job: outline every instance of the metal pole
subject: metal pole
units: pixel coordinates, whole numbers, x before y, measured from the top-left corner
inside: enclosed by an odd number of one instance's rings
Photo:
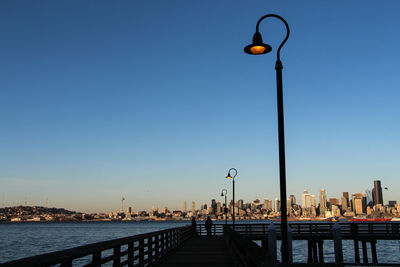
[[[275,66],[276,71],[277,87],[277,100],[278,122],[278,128],[279,150],[279,160],[280,182],[280,188],[281,210],[281,224],[282,246],[282,263],[289,263],[289,255],[287,233],[287,210],[286,187],[286,178],[285,155],[284,125],[283,99],[282,78],[282,71],[283,67],[281,61],[278,59]]]
[[[225,217],[225,226],[227,223],[227,196],[226,195],[228,194],[225,194],[225,205],[224,209]]]
[[[235,223],[235,181],[233,177],[233,205],[232,216],[232,220],[234,226]]]

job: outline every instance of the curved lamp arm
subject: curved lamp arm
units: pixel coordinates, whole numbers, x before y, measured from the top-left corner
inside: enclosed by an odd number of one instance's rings
[[[280,16],[275,14],[268,14],[266,15],[265,15],[258,20],[256,27],[256,32],[259,33],[259,26],[261,22],[262,21],[266,18],[270,17],[274,17],[282,21],[285,25],[287,33],[285,38],[280,45],[277,51],[277,58],[279,62],[280,60],[280,51],[284,44],[285,44],[289,37],[290,31],[288,23]]]
[[[225,178],[229,178],[227,179],[232,178],[234,181],[234,177],[235,178],[237,174],[237,170],[234,168],[230,168],[228,171],[228,176]],[[231,173],[232,170],[236,172],[235,173],[232,177]]]
[[[227,189],[222,189],[221,194],[221,196],[226,196],[227,194]],[[225,195],[224,193],[225,190]]]

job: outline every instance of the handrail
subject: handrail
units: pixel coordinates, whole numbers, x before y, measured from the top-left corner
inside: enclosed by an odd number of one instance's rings
[[[400,222],[342,222],[340,223],[343,239],[354,239],[354,237],[364,237],[392,239],[399,239],[400,235]],[[302,237],[318,236],[333,237],[333,228],[334,222],[292,222],[288,224],[291,228],[293,237],[302,239]],[[255,224],[247,223],[237,223],[235,226],[235,231],[246,236],[250,237],[254,236],[255,237],[268,234],[268,230],[270,223],[259,223]],[[223,228],[225,224],[220,224],[216,223],[212,225],[212,235],[223,235]],[[206,235],[206,230],[204,224],[197,224],[197,235]],[[280,222],[273,222],[277,227],[277,234],[280,239]],[[233,224],[227,224],[227,226],[232,228]]]
[[[233,230],[228,227],[224,227],[224,237],[228,248],[229,248],[233,261],[235,261],[237,266],[252,266],[256,267],[267,266],[279,266],[279,262],[266,253],[266,251],[256,244],[248,239],[244,236]]]
[[[59,263],[61,267],[72,266],[73,261],[91,255],[92,257],[91,262],[83,266],[100,266],[104,263],[113,261],[113,266],[122,266],[127,264],[130,266],[146,266],[155,261],[172,249],[178,246],[183,242],[192,236],[192,226],[184,226],[175,228],[127,237],[85,245],[60,251],[43,254],[12,261],[0,264],[0,266],[28,266],[32,267],[37,266],[51,266]],[[108,256],[102,257],[102,253],[108,250],[112,250],[112,255]],[[120,248],[124,246],[128,246],[124,251]],[[122,257],[127,255],[127,259],[122,261]]]

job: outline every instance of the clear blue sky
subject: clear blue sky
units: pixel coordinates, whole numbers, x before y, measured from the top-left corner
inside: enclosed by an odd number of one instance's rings
[[[224,178],[228,169],[235,166],[239,172],[236,181],[236,197],[249,201],[258,198],[274,198],[279,196],[275,63],[275,51],[284,36],[284,27],[278,20],[266,19],[260,29],[265,41],[271,43],[274,52],[260,57],[243,54],[243,47],[250,42],[258,19],[264,14],[275,13],[284,17],[291,26],[291,36],[282,50],[284,89],[288,194],[294,194],[299,198],[304,189],[318,196],[320,187],[326,188],[328,197],[340,197],[342,191],[361,192],[372,188],[374,179],[379,179],[390,189],[384,192],[384,200],[400,200],[400,156],[400,90],[399,86],[400,36],[399,2],[395,1],[236,1],[198,1],[192,0],[142,1],[12,1],[0,1],[0,195],[6,206],[22,204],[45,205],[47,197],[49,205],[87,212],[119,210],[121,195],[134,210],[149,209],[153,206],[183,209],[183,201],[196,201],[197,206],[214,198],[223,201],[219,194],[223,187],[231,191],[231,183]]]

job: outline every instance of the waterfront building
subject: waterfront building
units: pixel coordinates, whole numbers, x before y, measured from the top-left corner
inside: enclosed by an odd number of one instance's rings
[[[383,206],[383,197],[381,185],[381,181],[379,180],[374,180],[374,188],[372,189],[373,205],[382,204]]]
[[[185,200],[184,203],[183,208],[184,212],[187,212],[187,204]]]
[[[196,202],[192,201],[192,213],[195,214],[195,203]]]

